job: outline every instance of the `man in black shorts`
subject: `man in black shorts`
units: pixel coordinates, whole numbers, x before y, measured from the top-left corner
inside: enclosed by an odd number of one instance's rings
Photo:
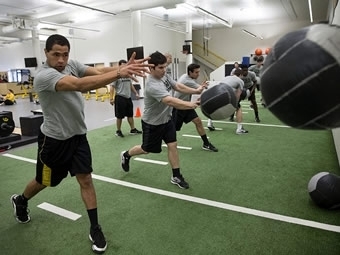
[[[137,145],[121,153],[121,165],[124,171],[128,172],[130,168],[129,163],[131,157],[142,154],[155,153],[160,153],[162,150],[162,140],[166,143],[168,151],[168,159],[172,169],[172,174],[170,182],[184,189],[188,189],[189,185],[185,180],[180,171],[179,156],[178,156],[176,132],[174,124],[172,120],[172,111],[173,107],[180,109],[194,109],[198,107],[197,102],[188,102],[172,97],[172,89],[181,91],[185,93],[198,94],[202,93],[204,87],[202,86],[196,89],[189,88],[181,84],[177,83],[166,75],[167,61],[166,57],[158,51],[150,55],[149,63],[155,66],[150,68],[150,74],[146,81],[144,95],[144,110],[142,118],[142,125],[143,137],[141,145]]]
[[[29,182],[21,195],[13,194],[10,199],[14,210],[15,219],[20,223],[28,223],[30,219],[28,207],[28,201],[48,186],[55,187],[69,174],[75,176],[80,186],[81,197],[85,205],[90,222],[90,229],[89,238],[92,243],[92,250],[96,253],[104,253],[107,247],[107,243],[98,221],[96,193],[92,180],[92,164],[91,151],[86,136],[87,130],[84,118],[84,100],[82,93],[102,87],[121,77],[133,78],[133,75],[144,76],[145,68],[151,65],[141,64],[148,59],[134,60],[135,52],[128,65],[120,68],[115,67],[97,68],[86,66],[75,60],[69,60],[70,43],[63,35],[55,34],[47,38],[45,50],[46,62],[40,67],[35,76],[34,83],[34,88],[38,95],[44,117],[38,138],[38,149],[36,169],[36,177]]]
[[[133,116],[133,103],[131,97],[131,92],[135,93],[137,99],[139,99],[139,95],[134,87],[130,78],[120,78],[112,83],[110,87],[110,104],[114,106],[114,110],[116,118],[117,118],[116,123],[117,128],[116,132],[116,136],[120,137],[124,137],[124,136],[121,130],[122,121],[126,116],[128,122],[130,126],[130,134],[133,135],[142,133],[141,131],[135,128]],[[121,59],[118,64],[119,66],[126,65],[127,61]]]
[[[190,122],[194,123],[198,134],[199,134],[203,142],[202,148],[207,151],[218,152],[218,150],[213,144],[209,142],[204,128],[201,120],[194,109],[183,110],[179,109],[174,109],[173,113],[176,126],[176,130],[179,131],[184,123],[186,124]],[[196,81],[200,74],[200,65],[193,63],[187,66],[187,73],[182,75],[177,82],[181,83],[190,88],[197,88],[201,86],[207,87],[207,82],[203,82],[202,85],[198,84]],[[191,101],[191,94],[184,93],[182,92],[176,91],[174,95],[175,97],[185,101]]]

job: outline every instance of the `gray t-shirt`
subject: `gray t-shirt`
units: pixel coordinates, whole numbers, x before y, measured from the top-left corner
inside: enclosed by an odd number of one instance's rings
[[[245,76],[241,76],[239,77],[243,80],[244,84],[244,88],[248,89],[254,85],[254,82],[256,82],[256,76],[254,72],[248,71],[248,72],[247,76],[243,77]]]
[[[116,95],[118,95],[127,98],[131,98],[131,83],[132,83],[130,78],[121,78],[115,81],[111,84],[115,89],[116,91]]]
[[[68,64],[62,72],[56,70],[45,63],[37,72],[34,78],[34,90],[38,95],[43,114],[44,120],[41,126],[41,131],[47,136],[60,140],[65,140],[75,135],[85,134],[88,131],[85,123],[84,108],[84,99],[81,92],[75,91],[56,91],[55,87],[57,82],[66,75],[71,75],[77,77],[83,77],[87,67],[79,62],[73,60],[69,60]]]
[[[187,74],[183,74],[179,79],[178,82],[183,84],[191,88],[196,89],[201,85],[199,84]],[[188,94],[177,91],[175,91],[174,96],[175,97],[185,101],[191,101],[192,94]]]
[[[142,120],[147,123],[153,125],[159,125],[167,123],[171,119],[172,113],[172,107],[165,104],[160,101],[167,96],[171,96],[171,92],[176,83],[172,78],[166,75],[161,79],[157,79],[150,75],[149,75],[146,80],[144,92],[144,109],[142,117]]]
[[[243,80],[240,78],[234,75],[230,76],[228,76],[224,77],[221,81],[221,83],[224,83],[230,86],[235,90],[239,89],[243,90],[244,84]]]
[[[248,70],[249,71],[251,71],[255,73],[257,77],[260,77],[260,73],[263,66],[262,65],[258,66],[257,65],[253,65],[249,67]]]

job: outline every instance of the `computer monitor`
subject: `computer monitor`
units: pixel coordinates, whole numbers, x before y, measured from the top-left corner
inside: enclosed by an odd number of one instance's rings
[[[37,58],[33,57],[29,58],[24,58],[25,64],[26,69],[28,67],[37,67]]]
[[[127,48],[127,59],[128,61],[133,53],[133,52],[137,52],[136,53],[135,59],[143,59],[144,57],[144,53],[143,46],[141,46],[137,47]]]

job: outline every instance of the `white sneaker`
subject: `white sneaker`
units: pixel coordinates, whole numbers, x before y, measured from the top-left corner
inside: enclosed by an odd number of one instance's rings
[[[248,131],[242,128],[241,129],[237,129],[236,132],[236,134],[247,134],[248,132]]]

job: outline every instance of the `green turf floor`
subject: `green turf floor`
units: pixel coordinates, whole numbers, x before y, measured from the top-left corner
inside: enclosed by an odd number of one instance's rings
[[[141,142],[141,136],[127,136],[122,139],[114,136],[115,126],[89,131],[88,138],[92,148],[94,175],[108,177],[112,182],[94,179],[97,192],[100,221],[108,242],[107,254],[137,255],[170,254],[229,254],[233,255],[264,254],[331,255],[340,254],[340,233],[267,218],[199,203],[200,200],[238,206],[243,209],[252,209],[262,212],[332,225],[340,226],[339,211],[330,211],[319,208],[311,201],[307,189],[308,182],[313,175],[322,171],[329,171],[339,175],[340,173],[331,131],[304,131],[286,127],[266,109],[260,106],[261,124],[255,123],[253,113],[244,103],[244,128],[250,131],[248,135],[235,135],[236,123],[227,122],[214,122],[215,126],[222,129],[213,132],[207,131],[210,140],[220,151],[216,153],[203,151],[201,139],[185,135],[197,135],[193,123],[186,124],[178,134],[178,146],[192,147],[191,151],[180,149],[181,171],[190,185],[190,190],[182,190],[170,183],[171,170],[169,165],[157,165],[132,159],[129,174],[120,169],[119,153]],[[29,202],[32,220],[29,224],[19,224],[14,220],[9,198],[14,193],[21,193],[28,180],[34,176],[35,165],[28,162],[2,156],[0,158],[1,171],[0,200],[0,241],[2,254],[92,254],[88,238],[89,222],[79,192],[79,186],[74,178],[67,178],[57,188],[48,188]],[[37,205],[47,202],[83,216],[79,220],[73,221],[38,208]],[[36,156],[36,144],[6,152],[11,154],[34,160]],[[163,153],[138,156],[140,158],[167,161],[167,148],[163,147]],[[123,121],[123,131],[128,134],[128,124]],[[133,188],[127,184],[137,184],[148,190],[142,190],[137,186]],[[191,201],[184,200],[180,195],[188,195]],[[123,185],[112,183],[117,180],[124,181]],[[136,118],[136,126],[140,128],[140,121]],[[205,125],[206,118],[202,116]]]

